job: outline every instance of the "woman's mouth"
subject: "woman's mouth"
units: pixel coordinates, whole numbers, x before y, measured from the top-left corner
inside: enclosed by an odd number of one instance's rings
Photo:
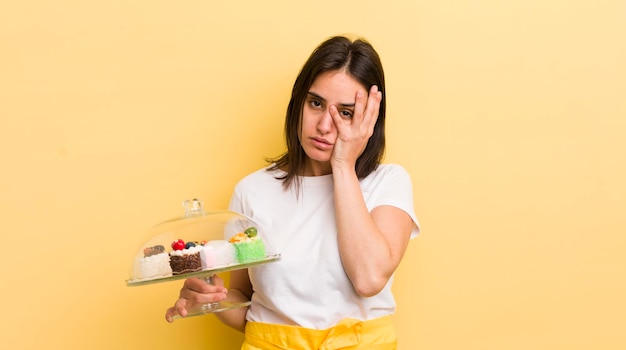
[[[332,149],[333,146],[334,145],[325,139],[320,137],[311,137],[311,139],[315,147],[319,149],[325,150]]]

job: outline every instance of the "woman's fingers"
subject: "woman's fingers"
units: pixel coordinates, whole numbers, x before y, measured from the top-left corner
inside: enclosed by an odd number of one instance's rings
[[[373,132],[373,129],[379,114],[380,106],[382,99],[382,92],[379,91],[377,86],[373,85],[370,89],[364,113],[364,122],[369,130]]]
[[[171,323],[174,321],[174,317],[178,315],[182,316],[180,317],[184,317],[187,315],[187,311],[185,307],[187,300],[181,298],[179,299],[178,299],[174,306],[167,309],[165,317],[167,322]]]
[[[367,134],[367,130],[372,130],[377,120],[380,108],[380,104],[382,100],[382,94],[374,84],[370,89],[369,94],[364,95],[362,91],[356,91],[354,108],[352,118],[348,120],[341,117],[337,108],[335,105],[329,106],[329,111],[337,128],[345,132],[349,129],[354,130],[353,133],[359,130],[363,130],[361,126],[364,126]]]
[[[227,289],[221,285],[212,285],[201,279],[187,279],[180,292],[180,298],[185,299],[193,303],[207,303],[220,301],[225,299],[227,295]],[[221,281],[222,285],[223,281]]]
[[[224,281],[219,276],[215,275],[213,279],[213,284],[209,284],[206,280],[198,278],[190,278],[186,279],[182,288],[181,293],[185,291],[199,293],[225,293],[228,291],[224,286]]]
[[[351,120],[341,116],[336,106],[333,105],[329,106],[329,111],[336,127],[338,133],[333,152],[333,167],[342,164],[353,164],[362,153],[366,147],[367,143],[373,132],[378,116],[382,99],[382,94],[374,84],[370,89],[368,95],[361,91],[356,91],[354,108]]]
[[[367,96],[364,96],[362,92],[361,91],[357,91],[356,93],[354,111],[352,122],[352,123],[356,122],[360,122],[364,119],[365,115],[365,111],[367,104]]]
[[[176,315],[180,315],[182,317],[186,317],[190,309],[199,304],[204,304],[222,301],[226,299],[227,295],[227,289],[223,286],[224,282],[219,276],[214,276],[213,280],[215,285],[209,284],[205,280],[197,278],[192,278],[186,279],[180,291],[179,298],[174,305],[174,306],[167,309],[165,317],[167,321],[171,323]]]
[[[373,130],[375,125],[378,118],[380,108],[380,104],[382,100],[382,93],[378,89],[377,85],[373,85],[370,89],[369,93],[366,99],[367,103],[365,105],[363,110],[355,110],[355,116],[357,111],[361,114],[360,122],[360,126],[362,131],[368,138],[373,134]],[[358,94],[357,99],[358,101]]]

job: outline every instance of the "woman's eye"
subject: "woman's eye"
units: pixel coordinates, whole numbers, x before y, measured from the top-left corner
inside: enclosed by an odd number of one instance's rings
[[[342,117],[347,118],[352,118],[352,111],[348,110],[342,110],[341,113]]]
[[[315,108],[320,108],[322,105],[322,103],[318,100],[310,100],[310,105]]]

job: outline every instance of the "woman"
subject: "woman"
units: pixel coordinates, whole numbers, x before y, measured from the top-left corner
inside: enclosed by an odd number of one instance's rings
[[[410,239],[418,234],[419,228],[413,207],[411,179],[399,165],[381,164],[385,143],[384,125],[386,104],[384,74],[378,54],[368,42],[360,39],[353,41],[345,37],[332,37],[318,46],[306,62],[295,82],[287,111],[285,127],[287,153],[271,161],[269,166],[245,177],[236,186],[229,209],[251,217],[263,230],[281,256],[281,261],[232,272],[229,290],[218,277],[214,286],[194,277],[186,280],[175,306],[167,310],[166,319],[171,323],[173,315],[185,316],[192,305],[226,300],[234,302],[251,301],[250,306],[216,314],[224,323],[246,333],[243,350],[260,349],[396,349],[396,338],[390,315],[396,310],[391,288],[394,272],[401,260]]]

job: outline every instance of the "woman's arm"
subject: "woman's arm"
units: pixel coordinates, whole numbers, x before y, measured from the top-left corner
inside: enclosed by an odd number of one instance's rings
[[[370,213],[366,207],[358,180],[355,172],[336,171],[333,168],[333,174],[335,190],[335,208],[337,220],[338,242],[340,254],[344,268],[358,294],[364,296],[373,296],[381,291],[398,266],[407,248],[413,223],[409,215],[403,210],[390,206],[380,206],[373,209]]]
[[[361,92],[357,91],[353,117],[349,120],[342,119],[335,106],[330,106],[330,112],[338,131],[338,136],[334,146],[331,163],[334,186],[334,196],[338,235],[338,242],[342,263],[357,293],[364,296],[372,296],[381,291],[401,261],[408,244],[413,223],[409,215],[401,209],[390,206],[379,206],[368,212],[355,169],[356,161],[365,148],[373,132],[378,115],[382,95],[376,86],[372,86],[367,96]]]
[[[248,273],[248,269],[244,269],[240,270],[231,271],[230,278],[230,287],[228,291],[228,296],[226,301],[238,303],[250,301],[253,293],[251,284]],[[247,307],[241,307],[234,309],[217,313],[216,316],[225,324],[242,332],[245,331]]]

